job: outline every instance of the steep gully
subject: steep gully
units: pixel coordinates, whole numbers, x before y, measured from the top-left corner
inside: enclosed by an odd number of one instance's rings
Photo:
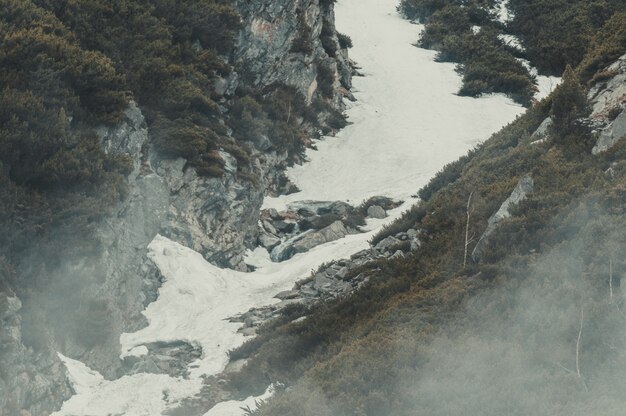
[[[76,393],[55,415],[156,415],[177,407],[181,401],[198,393],[202,387],[203,377],[218,374],[228,363],[227,352],[245,341],[244,335],[238,332],[242,324],[227,320],[252,308],[278,302],[273,296],[278,292],[291,289],[295,281],[305,277],[323,263],[347,257],[368,247],[368,241],[380,227],[396,218],[415,201],[410,196],[445,164],[455,159],[523,112],[522,108],[502,96],[496,95],[475,99],[457,96],[460,80],[452,64],[434,63],[434,52],[413,47],[419,28],[401,19],[395,11],[396,0],[340,0],[336,5],[337,28],[352,37],[354,44],[350,57],[362,67],[358,70],[365,76],[354,78],[353,92],[358,101],[348,104],[349,125],[336,136],[316,142],[317,150],[307,152],[308,163],[290,168],[287,173],[301,191],[290,195],[264,199],[264,208],[284,209],[288,204],[302,200],[325,201],[345,201],[354,205],[373,195],[383,195],[406,202],[384,219],[370,219],[361,234],[355,234],[314,248],[280,263],[271,262],[266,249],[258,248],[247,255],[246,263],[255,266],[255,272],[245,273],[212,265],[198,253],[159,235],[149,245],[149,256],[165,278],[155,301],[143,312],[149,324],[139,331],[121,335],[122,357],[140,357],[148,353],[147,345],[176,343],[182,341],[201,349],[201,356],[186,366],[186,377],[141,372],[110,381],[78,361],[63,357]],[[222,402],[209,411],[205,415],[234,415],[243,413],[239,407],[255,402],[252,398],[243,402]]]

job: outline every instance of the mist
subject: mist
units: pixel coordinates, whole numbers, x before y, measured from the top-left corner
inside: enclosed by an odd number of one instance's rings
[[[507,280],[496,282],[495,288],[484,290],[470,297],[455,319],[439,331],[429,349],[426,362],[414,370],[407,370],[398,383],[403,403],[389,414],[462,415],[623,415],[626,389],[626,316],[623,312],[623,295],[619,285],[624,259],[624,236],[603,207],[582,204],[555,224],[563,240],[547,252],[507,260],[511,272]]]

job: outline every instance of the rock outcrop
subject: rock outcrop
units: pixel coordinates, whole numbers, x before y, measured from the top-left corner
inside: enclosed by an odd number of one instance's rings
[[[14,294],[0,293],[0,415],[9,416],[48,414],[50,409],[59,407],[64,399],[68,398],[73,392],[66,378],[64,369],[55,352],[45,348],[37,351],[25,346],[22,337],[22,331],[20,311],[22,307],[21,301]],[[28,413],[22,413],[22,409],[29,409]]]
[[[319,94],[320,82],[329,82],[321,79],[320,72],[329,70],[335,75],[333,83],[335,93],[334,100],[339,106],[341,95],[348,95],[351,87],[352,66],[345,50],[341,49],[335,29],[333,2],[312,0],[264,0],[252,2],[245,0],[238,0],[235,4],[244,21],[244,28],[239,34],[235,56],[235,61],[248,69],[246,75],[251,77],[256,85],[270,85],[274,83],[283,83],[294,87],[306,97],[309,103]]]
[[[260,206],[267,191],[289,188],[282,173],[288,155],[272,151],[268,137],[260,137],[253,143],[244,143],[250,150],[253,181],[239,177],[236,159],[222,149],[218,152],[225,163],[223,178],[201,177],[181,159],[167,159],[155,151],[142,112],[135,102],[131,102],[122,121],[115,126],[95,128],[107,153],[124,154],[134,163],[128,179],[128,195],[106,217],[94,219],[89,236],[73,236],[60,258],[43,255],[35,243],[17,266],[21,278],[36,280],[43,270],[46,278],[29,290],[28,300],[1,293],[0,304],[2,349],[0,367],[0,409],[13,409],[8,414],[43,415],[58,407],[72,392],[55,351],[81,361],[110,378],[136,372],[160,372],[184,376],[185,365],[176,365],[174,361],[184,362],[202,353],[189,345],[149,345],[146,356],[135,362],[124,362],[119,358],[121,333],[137,331],[146,323],[141,311],[157,298],[162,276],[146,255],[148,243],[159,233],[199,252],[215,265],[248,271],[242,254],[260,242],[269,249],[281,243],[281,237],[294,232],[296,225],[290,221],[273,222],[278,229],[273,234],[258,228]],[[340,48],[335,30],[332,1],[320,3],[315,0],[289,0],[249,2],[240,0],[235,3],[243,22],[234,53],[229,58],[236,70],[215,82],[215,94],[223,96],[222,105],[241,83],[261,88],[279,83],[294,87],[312,102],[321,100],[336,110],[342,110],[341,97],[350,95],[352,69],[346,51]],[[33,351],[23,341],[23,334],[42,332],[40,351]],[[341,221],[319,235],[327,239],[347,233]],[[312,47],[307,53],[293,49],[294,40],[303,33]],[[299,244],[313,246],[317,240],[311,235]],[[323,80],[327,88],[322,92],[319,84]]]
[[[304,253],[317,246],[345,237],[349,232],[342,221],[338,220],[318,231],[309,230],[311,231],[303,233],[275,247],[271,252],[271,257],[272,261],[279,262],[286,260],[298,253]]]
[[[471,254],[473,261],[479,263],[486,247],[490,236],[497,228],[500,223],[505,219],[511,217],[511,208],[518,204],[526,198],[528,194],[532,193],[534,189],[534,182],[530,175],[526,175],[520,179],[511,194],[502,204],[496,213],[493,214],[488,220],[488,224],[486,229],[479,240]]]
[[[386,209],[393,209],[401,203],[385,197],[373,197],[358,207],[354,207],[342,201],[300,201],[289,204],[285,211],[279,212],[273,209],[262,213],[260,225],[259,245],[266,248],[270,252],[272,261],[279,262],[286,260],[299,253],[304,253],[317,246],[345,237],[346,235],[360,232],[360,226],[365,225],[366,218],[383,218],[387,216]]]
[[[605,73],[612,74],[608,79],[604,79],[594,84],[590,90],[588,95],[592,108],[592,113],[590,117],[598,137],[597,142],[592,151],[594,155],[608,150],[612,147],[620,140],[626,138],[626,55],[623,55],[614,63],[604,70]]]
[[[548,138],[548,134],[549,128],[553,125],[553,121],[552,117],[547,117],[539,126],[533,133],[530,138],[532,144],[536,144],[542,142]]]

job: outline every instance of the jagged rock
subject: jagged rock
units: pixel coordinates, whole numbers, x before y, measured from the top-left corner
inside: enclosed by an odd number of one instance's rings
[[[389,236],[379,242],[374,248],[381,253],[383,253],[388,252],[391,247],[401,242],[399,240],[393,236]]]
[[[314,298],[319,296],[319,291],[317,290],[313,287],[313,283],[307,283],[309,284],[302,285],[299,289],[300,293],[304,296],[310,298]]]
[[[588,94],[588,98],[592,106],[592,110],[591,119],[597,121],[610,121],[610,114],[616,108],[620,107],[626,100],[626,54],[625,54],[603,71],[607,73],[615,74],[607,80],[603,80],[594,84],[590,89]]]
[[[347,203],[340,201],[298,201],[288,205],[288,209],[297,213],[303,216],[307,216],[308,217],[318,215],[322,215],[331,213],[339,215],[345,215],[348,211],[352,209],[352,206]]]
[[[260,134],[262,135],[257,135],[252,142],[256,149],[260,151],[264,152],[268,150],[273,146],[271,140],[265,135]]]
[[[272,222],[273,227],[281,233],[287,234],[292,232],[293,231],[295,227],[295,223],[291,222],[281,221],[283,220],[278,220]]]
[[[224,160],[224,171],[231,174],[236,174],[237,170],[237,161],[233,156],[226,152],[220,149],[219,153],[220,157]]]
[[[364,204],[365,207],[369,207],[373,205],[381,206],[384,210],[389,210],[397,207],[403,202],[399,201],[395,201],[389,197],[381,196],[375,196],[368,199]]]
[[[264,233],[259,236],[259,245],[265,248],[269,251],[270,251],[281,243],[281,240],[277,237],[270,234],[269,234]]]
[[[298,253],[307,251],[316,246],[345,237],[348,233],[344,225],[341,221],[335,221],[330,225],[318,231],[307,234],[305,236],[294,243],[294,248]]]
[[[595,146],[593,148],[591,153],[595,155],[608,150],[614,146],[619,141],[626,138],[626,109],[619,114],[615,120],[602,130]]]
[[[66,375],[64,367],[55,352],[46,348],[37,351],[25,345],[22,339],[22,319],[20,313],[22,306],[20,299],[12,293],[0,292],[0,415],[19,415],[22,410],[35,415],[49,414],[49,411],[60,407],[62,402],[73,394],[72,389]]]
[[[296,298],[300,296],[300,292],[296,290],[288,290],[277,293],[274,297],[281,300],[292,299]]]
[[[527,174],[518,181],[518,183],[509,197],[505,200],[496,213],[495,213],[489,218],[487,228],[479,240],[471,254],[474,262],[480,262],[483,251],[488,241],[489,236],[493,233],[501,221],[511,216],[510,210],[514,206],[518,204],[526,198],[528,194],[533,192],[534,188],[534,180]]]
[[[127,374],[135,374],[145,372],[159,374],[166,374],[176,377],[186,377],[188,373],[187,365],[196,360],[202,356],[202,348],[183,341],[175,341],[171,342],[157,342],[146,344],[147,354],[140,356],[131,356],[125,357],[124,363],[126,367],[131,367]]]
[[[280,218],[279,214],[277,210],[273,208],[271,208],[267,210],[267,212],[270,217],[270,218],[275,219],[275,220]]]
[[[340,268],[334,275],[335,278],[344,280],[347,275],[349,270],[348,267],[345,266]]]
[[[271,255],[271,259],[276,262],[287,260],[296,254],[306,252],[312,248],[325,243],[333,241],[346,236],[349,232],[341,221],[335,221],[334,223],[318,231],[311,231],[303,233],[283,243],[272,250]]]
[[[263,219],[262,224],[264,229],[268,232],[274,235],[276,235],[278,234],[278,230],[274,227],[270,221],[264,220]]]
[[[233,71],[226,77],[217,77],[213,84],[216,94],[222,96],[228,96],[233,95],[239,84],[238,74]]]
[[[546,138],[548,134],[548,130],[553,124],[553,120],[551,117],[547,117],[532,134],[530,137],[531,143],[535,143]]]
[[[367,210],[367,216],[372,218],[381,219],[386,218],[387,216],[385,209],[378,205],[371,205]]]
[[[352,67],[345,51],[339,50],[335,57],[330,58],[326,53],[319,37],[323,25],[327,31],[330,27],[331,39],[338,43],[334,27],[333,3],[314,0],[293,1],[283,0],[261,0],[253,2],[245,0],[238,0],[233,3],[242,15],[243,29],[238,36],[233,59],[253,77],[253,83],[260,86],[266,86],[278,83],[282,83],[295,87],[310,102],[319,94],[317,82],[317,62],[323,61],[330,67],[336,76],[334,102],[339,103],[341,99],[339,84],[346,88],[350,88],[351,84]],[[301,24],[300,15],[311,31],[311,53],[305,54],[292,50],[293,41],[298,35]]]
[[[599,132],[597,142],[592,151],[593,154],[598,154],[609,149],[626,136],[626,53],[610,66],[604,69],[605,73],[613,74],[612,76],[595,83],[589,90],[588,97],[592,107],[592,112],[589,118]]]
[[[107,153],[125,155],[129,156],[134,162],[136,167],[138,166],[141,154],[142,147],[148,138],[148,133],[146,124],[142,113],[137,105],[134,101],[130,101],[128,107],[124,112],[124,119],[115,126],[100,126],[96,128],[96,132],[100,138],[103,150]]]

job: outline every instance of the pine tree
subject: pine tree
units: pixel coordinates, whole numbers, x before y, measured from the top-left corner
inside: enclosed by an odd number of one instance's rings
[[[577,75],[569,64],[564,71],[562,84],[556,89],[552,97],[552,105],[551,114],[554,122],[552,127],[553,135],[555,142],[568,145],[579,144],[587,145],[590,137],[589,131],[584,122],[584,118],[587,117],[590,111],[586,94],[586,90],[581,84]]]

